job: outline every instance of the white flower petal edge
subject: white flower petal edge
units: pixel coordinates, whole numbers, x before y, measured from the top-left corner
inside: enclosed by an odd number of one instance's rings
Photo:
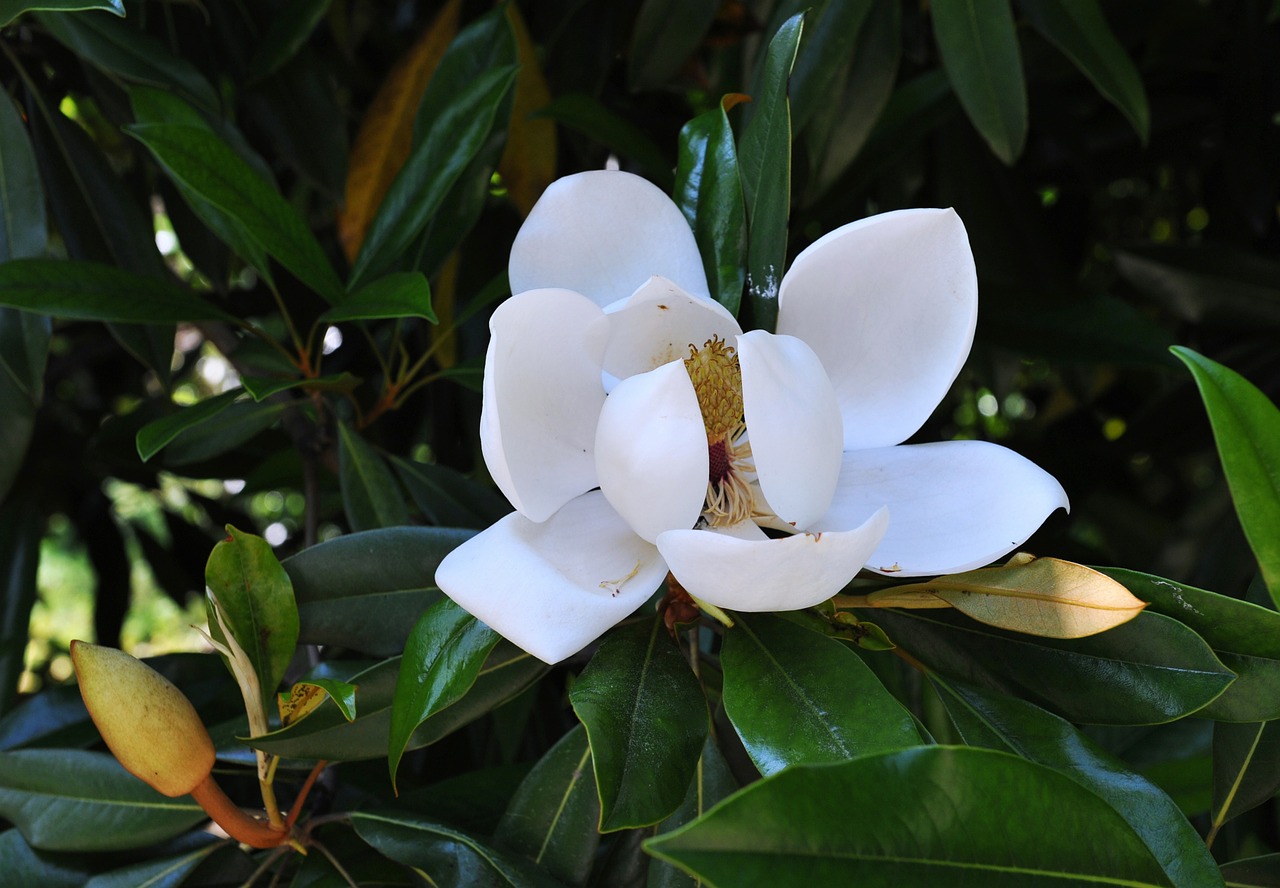
[[[837,532],[801,533],[782,539],[742,539],[735,535],[699,530],[670,530],[658,536],[658,548],[674,576],[692,596],[719,607],[746,612],[797,610],[815,605],[838,593],[860,570],[876,548],[890,523],[887,509],[879,509],[857,528]]]
[[[771,508],[782,520],[801,530],[809,528],[829,507],[840,470],[842,447],[841,418],[834,390],[819,359],[805,343],[791,336],[775,336],[762,331],[753,331],[737,338],[737,348],[741,371],[745,419],[761,492]]]
[[[517,510],[533,521],[544,521],[569,500],[597,486],[593,451],[597,420],[605,396],[600,373],[609,324],[602,310],[580,294],[559,288],[525,292],[502,302],[490,320],[491,338],[486,357],[480,435],[483,455],[496,484]]]
[[[652,277],[629,298],[606,308],[611,322],[611,333],[604,359],[604,371],[619,379],[654,369],[673,360],[682,360],[689,356],[689,345],[700,347],[715,335],[728,343],[742,331],[733,315],[721,305],[709,299],[692,296],[664,277]]]
[[[436,571],[436,582],[451,599],[503,636],[545,662],[555,663],[577,652],[643,604],[663,580],[667,569],[656,549],[636,536],[596,490],[570,502],[545,523],[532,522],[513,512],[448,554]]]
[[[820,527],[849,527],[886,503],[893,517],[884,538],[865,567],[890,576],[928,576],[958,572],[984,566],[1019,547],[1056,508],[1070,509],[1066,494],[1057,480],[1032,462],[1005,447],[982,441],[953,441],[846,452],[832,509],[816,525]]]
[[[824,365],[837,394],[843,419],[844,450],[896,445],[917,431],[943,398],[964,363],[973,340],[977,311],[976,272],[964,225],[953,210],[919,209],[889,212],[846,225],[820,238],[798,256],[780,284],[778,333],[797,336],[811,346]]]
[[[580,292],[602,307],[631,295],[638,285],[654,275],[664,276],[691,295],[709,298],[705,272],[692,230],[679,209],[659,188],[640,177],[620,171],[595,170],[559,178],[546,189],[519,230],[512,247],[509,263],[509,278],[513,294],[536,288],[561,287]]]
[[[652,543],[663,530],[692,527],[699,517],[706,494],[709,462],[706,433],[694,388],[681,361],[674,361],[655,370],[622,380],[609,395],[599,416],[595,442],[596,464],[601,490],[607,500],[640,537]]]

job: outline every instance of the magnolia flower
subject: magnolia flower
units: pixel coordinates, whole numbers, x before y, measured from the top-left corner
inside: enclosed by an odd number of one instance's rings
[[[976,319],[976,275],[965,229],[953,210],[920,209],[885,213],[838,228],[803,251],[780,282],[777,332],[743,332],[730,312],[711,299],[696,242],[680,210],[658,188],[627,172],[593,171],[558,180],[534,207],[513,244],[508,273],[514,295],[493,312],[484,378],[480,437],[487,468],[516,510],[448,555],[435,575],[445,593],[501,634],[548,663],[573,654],[637,609],[670,573],[696,600],[733,611],[780,611],[809,607],[832,597],[862,568],[900,576],[936,575],[982,566],[1018,547],[1067,497],[1057,481],[1031,462],[999,445],[973,441],[904,445],[946,394],[970,350]]]

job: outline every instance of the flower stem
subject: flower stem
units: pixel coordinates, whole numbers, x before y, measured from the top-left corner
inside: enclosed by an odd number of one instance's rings
[[[190,794],[212,819],[234,839],[255,848],[274,848],[286,843],[289,837],[289,829],[283,827],[274,827],[270,824],[250,817],[229,799],[210,773]]]

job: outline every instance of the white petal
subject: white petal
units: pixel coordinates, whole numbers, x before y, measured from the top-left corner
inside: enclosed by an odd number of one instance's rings
[[[782,520],[800,529],[806,529],[829,508],[840,468],[842,448],[841,418],[834,390],[819,359],[805,343],[791,336],[776,336],[763,331],[752,331],[736,339],[742,375],[745,419],[760,488],[770,507]]]
[[[597,418],[605,397],[601,379],[601,364],[609,324],[601,309],[581,295],[567,290],[538,290],[513,296],[498,307],[490,322],[491,338],[486,358],[480,431],[483,456],[496,484],[520,512],[533,521],[543,521],[565,503],[597,485],[593,450]]]
[[[830,511],[815,526],[838,529],[860,521],[875,509],[887,504],[892,517],[888,532],[866,567],[892,576],[926,576],[963,571],[986,565],[1019,547],[1055,509],[1070,507],[1064,490],[1054,477],[1013,451],[986,441],[953,441],[846,452],[835,499]]]
[[[781,539],[744,540],[735,535],[697,530],[672,530],[659,535],[658,548],[674,576],[691,595],[718,607],[741,611],[787,611],[816,605],[839,592],[860,570],[876,547],[889,523],[888,512],[880,509],[857,528],[839,532],[800,533]]]
[[[608,396],[600,415],[595,442],[596,468],[603,495],[641,538],[652,543],[663,530],[692,527],[700,515],[708,484],[709,460],[706,432],[694,389],[682,362],[674,361],[657,369],[622,380]]]
[[[606,372],[620,378],[646,372],[667,363],[688,357],[690,345],[700,347],[714,336],[729,343],[742,331],[732,314],[721,305],[709,299],[691,296],[668,279],[654,276],[629,298],[606,308],[611,322],[609,342],[605,352],[604,365]]]
[[[596,491],[572,501],[547,521],[538,525],[513,512],[448,554],[436,570],[436,584],[457,603],[506,638],[547,663],[554,663],[576,652],[628,616],[648,599],[666,575],[666,567],[655,548],[636,537]]]
[[[822,360],[839,398],[846,450],[897,444],[916,432],[936,407],[960,371],[972,343],[977,313],[977,287],[974,263],[964,226],[953,210],[920,209],[886,213],[843,226],[818,240],[798,256],[780,286],[778,332],[797,336],[809,344]]]
[[[547,188],[518,232],[510,253],[509,278],[513,293],[544,287],[564,287],[584,294],[602,307],[629,296],[652,275],[664,276],[692,295],[710,298],[704,269],[692,230],[679,209],[660,189],[638,176],[618,171],[596,170],[560,178]]]

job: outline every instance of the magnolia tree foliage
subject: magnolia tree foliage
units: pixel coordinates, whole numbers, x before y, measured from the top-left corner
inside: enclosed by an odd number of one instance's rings
[[[1280,409],[1277,131],[1280,10],[1266,4],[1084,0],[481,2],[380,4],[366,0],[223,3],[15,0],[0,5],[0,868],[7,885],[991,885],[1272,886],[1280,884]],[[76,678],[60,681],[28,643],[41,560],[72,546],[94,573],[94,637],[71,645]],[[203,651],[136,659],[117,649],[134,573],[145,569],[177,601],[203,601]]]

